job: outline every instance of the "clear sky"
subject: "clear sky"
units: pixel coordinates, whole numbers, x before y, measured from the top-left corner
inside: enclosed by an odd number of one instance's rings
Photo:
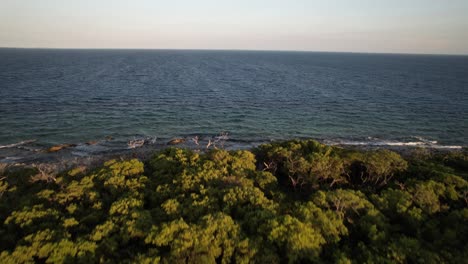
[[[298,50],[409,53],[468,54],[468,0],[245,0],[169,0],[165,1],[147,0],[0,0],[0,47],[100,48],[198,49]]]

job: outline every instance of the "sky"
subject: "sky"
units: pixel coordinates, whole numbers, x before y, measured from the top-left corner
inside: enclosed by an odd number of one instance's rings
[[[0,0],[0,47],[49,48],[115,48],[170,49],[224,49],[323,51],[451,54],[468,54],[468,0],[282,0],[239,0],[235,1],[215,0],[127,0]]]

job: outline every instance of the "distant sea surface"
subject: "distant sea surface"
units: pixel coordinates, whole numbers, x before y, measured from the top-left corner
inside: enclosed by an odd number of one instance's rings
[[[177,137],[191,138],[197,136],[206,138],[218,135],[223,132],[228,133],[228,142],[247,145],[256,142],[296,138],[314,138],[330,143],[357,145],[418,145],[436,147],[468,146],[468,56],[362,54],[342,53],[245,51],[133,50],[65,50],[43,49],[0,49],[0,150],[5,150],[27,140],[34,140],[35,146],[49,146],[62,143],[82,144],[112,136],[114,143],[101,146],[126,148],[129,140],[143,138],[161,142]]]

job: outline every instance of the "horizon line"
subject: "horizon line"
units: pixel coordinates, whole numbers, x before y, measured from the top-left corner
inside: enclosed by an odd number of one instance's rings
[[[90,48],[86,47],[82,48],[72,47],[8,47],[0,46],[0,49],[29,49],[52,50],[131,50],[164,51],[238,51],[253,52],[251,51],[260,52],[286,52],[309,53],[338,53],[359,54],[402,55],[421,55],[444,56],[468,56],[468,53],[439,53],[397,52],[381,52],[371,51],[367,52],[363,51],[344,51],[322,50],[292,50],[286,49],[234,49],[212,48]]]

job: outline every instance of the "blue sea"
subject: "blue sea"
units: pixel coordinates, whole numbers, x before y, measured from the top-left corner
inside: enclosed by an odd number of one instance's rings
[[[57,144],[70,143],[77,144],[73,153],[79,155],[128,148],[128,141],[142,139],[148,144],[164,144],[172,138],[186,138],[189,143],[196,136],[205,141],[222,137],[226,144],[232,147],[246,147],[268,141],[296,138],[314,138],[330,144],[393,146],[403,145],[442,148],[458,148],[468,145],[468,56],[372,54],[304,52],[172,50],[75,50],[43,49],[0,49],[0,160],[25,155],[24,151],[37,151]]]

